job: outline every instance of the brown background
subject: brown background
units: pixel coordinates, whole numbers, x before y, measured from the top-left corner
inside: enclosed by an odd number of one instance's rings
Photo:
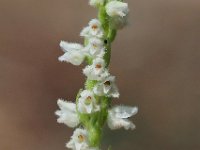
[[[127,0],[131,11],[130,16],[130,26],[119,32],[118,36],[113,46],[111,69],[112,74],[117,75],[117,81],[122,97],[114,102],[130,105],[137,105],[140,109],[139,113],[133,120],[137,126],[137,130],[130,132],[122,130],[111,132],[107,130],[103,143],[104,147],[112,144],[114,150],[200,150],[200,0]],[[73,131],[66,126],[57,124],[54,112],[57,108],[56,103],[57,98],[66,98],[69,100],[73,100],[79,88],[83,86],[84,81],[84,77],[81,73],[81,67],[75,67],[69,64],[63,63],[59,63],[56,58],[62,54],[58,46],[60,40],[66,40],[72,42],[83,42],[79,36],[79,32],[88,22],[92,18],[96,17],[96,11],[87,5],[87,0],[0,0],[0,150],[62,150],[66,149],[64,146]]]

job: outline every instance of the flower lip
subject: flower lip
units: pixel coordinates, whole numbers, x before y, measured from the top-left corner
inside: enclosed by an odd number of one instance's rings
[[[101,69],[102,67],[102,65],[100,64],[96,64],[95,68],[97,69]]]
[[[80,134],[79,136],[78,134],[78,138],[79,142],[83,143],[82,142],[86,139],[85,138],[84,136]]]
[[[91,100],[92,98],[93,97],[89,96],[86,98]]]
[[[90,27],[94,30],[98,29],[98,26],[95,24]]]
[[[89,96],[85,99],[85,104],[88,105],[90,105],[92,102],[92,98],[93,97]]]
[[[96,50],[97,46],[96,44],[92,44],[93,48],[95,48]]]

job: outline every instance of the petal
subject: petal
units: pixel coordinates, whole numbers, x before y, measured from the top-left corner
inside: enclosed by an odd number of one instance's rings
[[[103,36],[103,30],[102,30],[100,21],[97,19],[93,19],[89,22],[89,26],[85,27],[81,32],[80,35],[81,36],[89,38],[94,38],[94,37],[98,38],[102,38]],[[97,26],[97,29],[95,30],[92,29],[92,26],[95,26],[93,25]]]
[[[90,27],[87,27],[83,28],[83,29],[80,34],[80,36],[85,37],[87,37],[89,35]]]
[[[92,19],[89,23],[90,28],[91,26],[96,25],[99,27],[101,26],[101,24],[99,20],[97,19]]]
[[[115,107],[111,109],[112,113],[116,116],[114,117],[121,118],[128,118],[136,114],[137,114],[138,110],[138,108],[137,107],[125,106],[115,106]]]
[[[83,52],[79,51],[72,50],[74,51],[69,51],[67,52],[63,55],[59,57],[59,61],[64,62],[62,61],[68,62],[74,65],[78,66],[79,65],[84,61],[85,55]]]
[[[88,114],[92,113],[93,108],[92,103],[91,105],[85,106],[86,111]]]
[[[119,121],[119,126],[120,124],[123,128],[124,126],[124,129],[128,130],[131,129],[132,130],[136,128],[136,126],[130,121],[126,119],[121,119],[123,120]]]
[[[68,113],[68,114],[64,116],[57,119],[58,124],[59,123],[63,123],[69,127],[73,128],[77,126],[80,122],[79,121],[78,115],[76,114]]]
[[[78,111],[82,113],[90,114],[91,113],[100,110],[95,108],[98,108],[98,105],[96,104],[96,100],[94,96],[94,93],[93,92],[88,90],[83,90],[85,91],[82,91],[80,95],[82,96],[78,99]],[[89,100],[89,104],[88,102],[87,100]]]
[[[128,6],[128,4],[126,3],[121,2],[117,1],[112,1],[108,3],[107,3],[106,7],[106,11],[109,16],[114,17],[116,16],[123,17],[127,15],[129,11]]]
[[[75,148],[74,146],[75,150],[82,150],[88,147],[88,142],[87,137],[88,139],[88,134],[86,130],[85,129],[77,128],[74,132],[71,138],[73,140],[74,144]],[[83,142],[80,142],[78,138],[79,135],[83,135],[84,137],[85,138]]]
[[[58,105],[60,109],[65,109],[71,111],[75,111],[76,109],[76,104],[75,104],[71,102],[65,101],[61,99],[58,99],[57,104]]]
[[[70,127],[74,128],[75,127],[79,124],[79,118],[77,113],[76,112],[75,104],[70,102],[66,102],[62,100],[59,99],[58,102],[57,102],[61,110],[56,111],[55,113],[58,117],[57,122],[59,123],[63,123]]]
[[[103,49],[104,51],[104,44],[103,40],[101,40],[98,38],[91,38],[89,41],[89,43],[87,47],[87,48],[89,51],[91,55],[92,56],[96,56],[100,54]],[[98,34],[98,32],[97,34],[95,30],[94,36],[95,35]]]
[[[61,41],[60,44],[61,49],[65,52],[72,50],[79,50],[83,49],[83,46],[81,44],[75,43],[70,43],[65,41]]]
[[[108,120],[107,120],[109,128],[113,130],[122,128],[123,127],[125,128],[123,129],[129,130],[127,129],[132,129],[132,131],[135,127],[135,125],[130,121],[126,119],[122,119],[116,118],[111,115],[109,115],[108,118]]]
[[[109,86],[103,85],[104,89],[103,87],[103,90],[106,95],[109,94],[110,89],[111,91],[111,86]]]
[[[86,74],[84,75],[89,76],[89,74],[90,74],[92,69],[91,66],[86,66],[83,70],[83,74]]]
[[[85,91],[82,91],[80,95],[81,95],[81,97],[87,98],[89,96],[93,97],[93,93],[92,92],[88,90],[83,90]]]
[[[103,96],[104,95],[103,88],[103,84],[98,84],[100,85],[96,85],[93,89],[94,93],[99,96]]]
[[[115,98],[119,98],[119,94],[120,95],[117,87],[114,83],[112,86],[111,92],[110,90],[110,95]]]
[[[85,102],[85,98],[81,97],[80,99],[79,97],[78,104],[78,110],[80,113],[84,113],[87,114],[92,112],[88,109],[90,108],[87,108],[87,107],[84,102]]]
[[[71,139],[67,144],[66,142],[66,147],[71,149],[75,149],[75,146],[73,140]]]
[[[82,143],[77,142],[75,143],[75,147],[76,149],[74,150],[81,150],[82,144]]]

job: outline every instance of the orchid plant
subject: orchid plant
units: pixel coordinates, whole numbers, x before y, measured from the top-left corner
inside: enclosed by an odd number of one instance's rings
[[[123,0],[90,0],[88,4],[98,9],[98,19],[92,19],[87,26],[81,31],[80,36],[84,38],[84,44],[72,43],[61,41],[60,46],[64,53],[65,54],[59,57],[59,61],[63,62],[67,62],[77,66],[86,61],[87,66],[83,69],[83,73],[87,78],[84,89],[81,89],[78,93],[74,103],[63,99],[58,99],[57,103],[60,109],[54,113],[58,116],[57,123],[63,123],[69,127],[76,128],[70,140],[66,145],[67,148],[74,150],[100,150],[103,126],[107,123],[109,128],[113,130],[116,129],[123,128],[127,130],[136,128],[135,126],[128,118],[136,114],[138,111],[138,107],[125,106],[121,105],[117,106],[112,106],[112,98],[119,98],[119,94],[118,89],[115,83],[115,76],[111,75],[109,71],[109,66],[111,54],[111,45],[115,38],[118,30],[123,28],[127,23],[127,19],[129,11],[127,3],[123,2]]]

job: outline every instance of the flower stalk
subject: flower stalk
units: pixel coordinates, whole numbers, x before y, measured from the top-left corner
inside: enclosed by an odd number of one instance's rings
[[[101,145],[103,128],[106,122],[112,130],[121,128],[130,129],[134,129],[135,125],[127,119],[136,114],[138,110],[137,107],[121,106],[116,106],[112,107],[112,98],[119,98],[119,94],[118,89],[115,83],[115,77],[109,73],[109,67],[111,56],[111,45],[117,34],[117,30],[122,28],[126,25],[128,12],[128,4],[123,2],[122,0],[90,0],[88,3],[98,9],[98,19],[92,19],[87,26],[81,31],[80,36],[84,37],[84,45],[62,41],[60,42],[61,49],[66,53],[58,59],[62,61],[68,62],[74,65],[80,65],[83,61],[87,62],[87,66],[83,69],[83,73],[87,78],[84,89],[82,89],[78,92],[75,103],[58,99],[58,105],[61,109],[55,112],[58,117],[58,123],[63,123],[72,128],[77,127],[74,132],[70,140],[65,146],[73,150],[99,150]]]

